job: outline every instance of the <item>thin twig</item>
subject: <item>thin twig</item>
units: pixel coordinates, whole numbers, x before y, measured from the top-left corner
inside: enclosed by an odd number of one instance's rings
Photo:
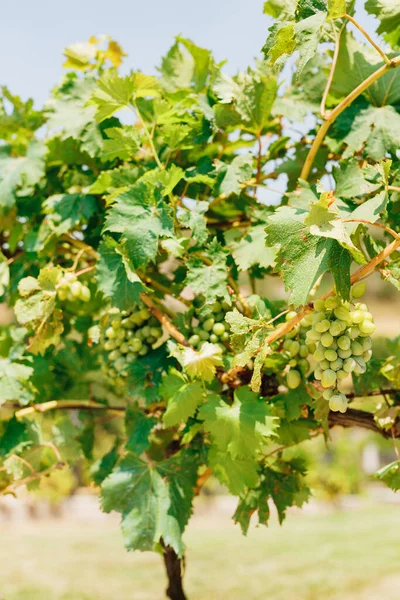
[[[381,224],[372,222],[364,219],[344,219],[343,222],[353,222],[362,223],[379,228],[383,230],[384,230],[391,235],[396,239],[400,239],[400,235],[392,229],[391,228]]]
[[[344,27],[342,27],[338,34],[335,29],[335,34],[336,38],[334,51],[330,71],[326,85],[323,94],[320,106],[320,112],[322,117],[325,118],[325,107],[327,98],[330,90],[334,75],[336,67],[339,54],[340,44],[340,38]]]
[[[390,65],[390,60],[384,51],[380,47],[379,45],[375,43],[368,33],[361,25],[358,21],[351,16],[346,13],[343,17],[352,23],[364,36],[372,46],[373,46],[383,59],[387,65]]]
[[[387,189],[390,191],[392,191],[400,193],[400,187],[396,186],[389,185]]]

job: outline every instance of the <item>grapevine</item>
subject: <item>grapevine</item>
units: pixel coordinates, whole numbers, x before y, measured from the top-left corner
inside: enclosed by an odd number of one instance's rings
[[[269,519],[268,501],[275,502],[281,523],[289,507],[301,505],[311,495],[301,444],[321,433],[329,444],[331,427],[360,427],[392,441],[394,459],[374,476],[396,491],[400,486],[397,440],[400,436],[400,341],[393,312],[393,331],[383,332],[373,308],[373,295],[389,299],[383,307],[389,311],[400,285],[399,159],[400,103],[399,9],[387,0],[368,0],[364,7],[379,20],[376,37],[362,28],[350,2],[317,0],[284,2],[266,0],[263,11],[275,20],[266,37],[262,60],[233,77],[206,49],[178,36],[153,76],[121,66],[126,54],[116,41],[103,36],[65,48],[64,76],[41,109],[3,87],[0,96],[0,300],[8,307],[0,333],[0,494],[37,486],[54,472],[84,473],[80,482],[98,491],[102,510],[120,512],[123,542],[129,550],[161,552],[168,575],[167,595],[173,600],[183,600],[184,534],[196,497],[212,476],[238,501],[233,519],[246,534],[252,518],[267,526]],[[295,73],[290,86],[283,66],[290,55]],[[352,34],[356,26],[363,40]]]

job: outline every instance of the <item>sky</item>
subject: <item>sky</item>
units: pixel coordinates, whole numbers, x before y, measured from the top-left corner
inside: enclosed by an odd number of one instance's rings
[[[0,84],[6,84],[12,92],[24,97],[31,96],[40,104],[45,101],[51,88],[57,83],[62,75],[62,49],[73,42],[85,41],[92,35],[109,34],[121,44],[128,56],[125,60],[129,67],[153,74],[162,57],[173,43],[174,36],[180,34],[191,39],[198,45],[212,50],[217,61],[229,59],[227,71],[233,73],[246,68],[261,52],[271,20],[262,13],[263,0],[113,0],[70,0],[63,2],[59,0],[6,0],[2,8],[0,29]]]
[[[63,48],[72,43],[86,40],[92,35],[109,34],[121,44],[128,56],[124,62],[130,68],[139,69],[148,74],[154,74],[162,56],[173,43],[174,36],[181,34],[201,46],[212,50],[217,61],[228,59],[227,72],[232,74],[249,66],[255,57],[261,57],[261,49],[267,36],[271,19],[262,13],[263,0],[113,0],[70,0],[62,2],[58,0],[5,0],[2,7],[0,23],[0,85],[7,85],[13,93],[19,94],[22,98],[33,97],[38,107],[47,99],[49,92],[62,76]],[[358,18],[370,31],[376,27],[371,18],[361,13]],[[357,4],[363,4],[362,0],[358,0]]]

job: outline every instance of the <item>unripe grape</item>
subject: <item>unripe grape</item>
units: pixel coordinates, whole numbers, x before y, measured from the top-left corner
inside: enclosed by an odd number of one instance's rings
[[[146,338],[146,342],[150,345],[152,345],[157,341],[155,337],[151,336],[149,336]]]
[[[338,369],[340,370],[336,371],[337,379],[340,380],[345,379],[348,375],[348,373],[342,369]]]
[[[332,369],[328,369],[322,372],[321,381],[322,386],[326,388],[334,386],[336,382],[336,373]]]
[[[324,351],[324,356],[326,360],[330,361],[334,361],[336,360],[338,356],[336,351],[330,348],[328,348],[328,349]]]
[[[360,331],[358,327],[354,327],[353,325],[349,331],[348,329],[348,334],[351,339],[354,340],[360,336]]]
[[[120,358],[121,354],[119,350],[115,349],[109,353],[109,359],[112,361],[114,361]]]
[[[221,307],[222,309],[221,303],[217,301],[212,305],[211,309],[213,313],[217,313],[221,312]]]
[[[293,359],[289,360],[288,364],[290,367],[294,367],[297,366],[297,360],[295,358],[291,358]]]
[[[143,346],[138,352],[139,355],[142,356],[146,355],[148,353],[149,349],[147,346],[143,345]]]
[[[347,359],[347,358],[351,357],[352,353],[351,348],[347,349],[349,350],[343,350],[339,349],[338,352],[338,356],[343,359]]]
[[[287,385],[289,389],[295,389],[300,385],[301,381],[301,377],[300,373],[296,370],[291,369],[288,373],[287,372],[286,379]]]
[[[343,367],[343,360],[339,358],[334,361],[330,362],[330,369],[331,369],[336,372],[337,371]]]
[[[307,358],[309,351],[307,345],[303,344],[300,344],[299,355],[302,358]]]
[[[148,337],[150,334],[151,336],[150,327],[147,325],[146,325],[141,328],[142,334],[144,337]]]
[[[363,339],[362,346],[364,351],[370,350],[372,347],[372,341],[371,337],[366,337]]]
[[[147,320],[151,317],[151,313],[145,308],[144,308],[139,311],[139,314],[142,320]]]
[[[209,341],[212,343],[217,343],[219,338],[218,337],[216,334],[212,333],[209,337]]]
[[[342,350],[347,350],[349,349],[351,345],[351,341],[349,337],[345,336],[340,336],[337,341],[338,347]]]
[[[299,332],[300,328],[298,324],[297,326],[292,329],[291,331],[286,334],[286,338],[293,338],[297,336]]]
[[[372,356],[372,350],[368,350],[364,352],[362,356],[365,361],[368,362],[369,362]]]
[[[331,323],[329,329],[329,333],[333,336],[337,336],[341,334],[342,330],[342,328],[339,321],[335,321]]]
[[[133,352],[129,352],[126,356],[126,361],[129,365],[130,364],[137,358],[137,354]]]
[[[325,308],[325,301],[321,299],[318,299],[314,301],[314,309],[317,311],[323,311]]]
[[[130,347],[132,350],[132,351],[136,353],[140,351],[143,346],[142,340],[137,337],[133,338],[131,338],[130,343]]]
[[[308,313],[301,321],[300,324],[304,327],[308,327],[312,325],[313,314],[312,313]]]
[[[326,319],[322,320],[315,324],[315,330],[321,333],[323,333],[329,330],[330,328],[330,322]]]
[[[125,333],[126,333],[124,329],[121,328],[119,329],[114,330],[116,335],[116,338],[121,342],[125,337]]]
[[[347,358],[344,360],[343,369],[345,371],[347,372],[345,373],[351,373],[354,369],[356,365],[356,360],[355,362],[354,358]]]
[[[358,299],[362,297],[365,293],[366,289],[366,285],[363,281],[352,286],[351,290],[351,294],[353,298]]]
[[[297,316],[297,312],[295,311],[290,311],[286,314],[285,319],[286,321],[290,321],[292,319]]]
[[[153,327],[150,328],[150,332],[151,336],[157,339],[161,337],[162,337],[163,333],[162,328],[153,326]]]
[[[334,309],[334,314],[337,318],[337,319],[347,322],[345,323],[351,322],[351,318],[350,313],[347,309],[342,306],[338,307]]]
[[[312,323],[315,327],[315,324],[322,321],[326,319],[326,316],[324,312],[317,312],[313,314],[312,321]]]
[[[200,330],[199,336],[201,339],[201,340],[205,341],[209,339],[209,333],[206,331],[202,330],[201,332]]]
[[[82,284],[78,281],[75,281],[70,284],[70,290],[73,297],[77,299],[80,298]]]
[[[351,345],[351,349],[353,356],[361,356],[363,353],[363,349],[360,343],[356,341],[353,341]]]
[[[126,366],[126,362],[125,358],[121,357],[120,357],[115,361],[114,365],[117,372],[122,371]]]
[[[314,360],[315,360],[318,362],[324,360],[325,356],[323,345],[319,344],[315,351],[313,355]]]
[[[224,320],[225,316],[225,313],[221,311],[221,312],[216,313],[214,319],[215,317],[215,321],[219,322]]]
[[[228,332],[226,330],[221,336],[221,341],[226,342],[228,342],[230,338],[230,336]]]
[[[192,346],[197,346],[200,341],[200,339],[199,335],[193,334],[188,340],[189,344]]]
[[[112,339],[116,338],[116,332],[112,327],[108,327],[105,332],[106,337]]]
[[[359,310],[356,310],[351,313],[351,314],[353,322],[354,323],[358,324],[364,321],[364,315],[363,311]]]
[[[372,321],[368,320],[364,320],[359,326],[360,331],[364,334],[370,335],[371,334],[375,331],[376,327],[374,323]]]
[[[319,362],[319,367],[322,371],[323,370],[329,369],[330,365],[329,361],[325,359]]]
[[[108,352],[114,350],[116,346],[114,341],[110,340],[107,340],[104,344],[104,349]]]
[[[217,336],[221,336],[225,331],[225,327],[223,323],[215,323],[213,326],[212,330],[215,335]]]
[[[330,398],[329,402],[329,406],[331,410],[335,412],[339,412],[343,413],[346,412],[348,403],[347,399],[345,395],[340,393],[341,394],[335,394]]]
[[[313,342],[308,343],[307,341],[307,346],[308,348],[310,353],[314,353],[316,349],[316,344]]]
[[[57,291],[57,297],[60,299],[58,300],[65,301],[68,297],[68,289],[66,288],[59,288]]]
[[[366,371],[366,363],[364,359],[360,356],[354,357],[357,364],[361,370],[361,373],[365,373]]]
[[[294,340],[293,342],[292,340],[290,347],[288,351],[289,351],[290,356],[294,357],[295,356],[299,353],[300,346],[299,342]]]
[[[333,340],[333,336],[328,332],[326,332],[322,334],[320,340],[322,345],[327,348],[332,345]]]
[[[293,340],[287,339],[286,339],[283,344],[283,349],[287,351],[288,351],[291,345],[292,341]]]
[[[310,329],[307,333],[306,340],[309,341],[319,341],[321,337],[321,334],[314,329]]]
[[[330,400],[330,398],[334,395],[334,391],[333,390],[328,388],[323,391],[322,395],[325,400]]]
[[[332,310],[339,306],[340,302],[339,298],[336,296],[329,296],[325,301],[325,307],[330,310]]]
[[[323,372],[322,370],[317,367],[314,371],[314,376],[316,380],[321,380]]]
[[[304,359],[300,359],[297,364],[300,371],[303,376],[305,376],[309,370],[310,366],[308,360]]]
[[[207,319],[202,323],[202,327],[204,331],[211,331],[212,327],[213,328],[215,321],[212,317]]]
[[[126,342],[125,342],[120,345],[120,352],[124,354],[128,353],[130,348],[129,344]]]
[[[357,310],[366,311],[368,311],[368,306],[364,303],[358,303],[355,305]]]

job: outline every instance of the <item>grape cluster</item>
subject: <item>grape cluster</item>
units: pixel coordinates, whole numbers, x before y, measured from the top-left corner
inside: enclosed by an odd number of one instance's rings
[[[137,357],[146,355],[154,344],[163,336],[163,330],[156,318],[152,316],[146,308],[137,308],[130,312],[113,309],[109,314],[103,334],[103,347],[105,354],[103,365],[103,372],[119,386],[124,385],[127,374],[127,368]]]
[[[89,302],[91,298],[91,294],[90,289],[75,278],[71,277],[72,278],[65,278],[58,284],[57,291],[57,296],[60,301],[69,300],[67,301],[74,302],[80,300],[84,302]]]
[[[307,327],[303,326],[306,324],[299,324],[294,328],[285,336],[283,344],[283,350],[288,354],[289,360],[288,364],[289,368],[286,374],[286,383],[289,389],[296,389],[307,374],[310,369],[310,364],[307,358],[311,352],[306,342],[306,337]],[[297,313],[291,310],[286,316],[286,320],[288,321],[295,317]]]
[[[215,302],[210,308],[210,312],[195,313],[195,317],[199,323],[192,328],[193,333],[188,340],[189,344],[197,349],[201,349],[201,348],[205,341],[220,345],[223,350],[227,350],[225,344],[229,342],[230,336],[228,331],[230,326],[225,321],[226,312],[231,308],[225,303]]]
[[[319,380],[324,389],[323,397],[329,401],[330,410],[344,412],[347,408],[347,397],[338,390],[338,383],[352,373],[363,374],[366,370],[366,364],[372,357],[372,341],[370,336],[375,330],[375,324],[366,304],[356,303],[353,310],[350,302],[341,300],[337,295],[323,300],[318,300],[314,302],[315,313],[305,316],[304,322],[311,326],[306,335],[306,341],[318,366],[314,370],[315,379]],[[362,296],[363,289],[360,284],[352,290],[353,299]]]

